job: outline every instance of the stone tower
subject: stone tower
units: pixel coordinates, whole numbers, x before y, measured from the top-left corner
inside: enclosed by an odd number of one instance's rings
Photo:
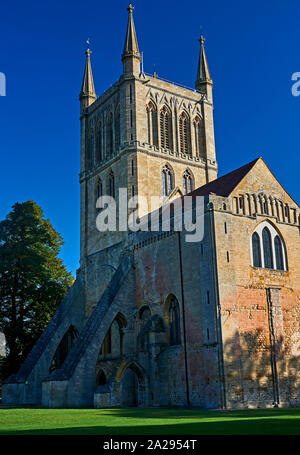
[[[107,194],[118,198],[119,188],[127,188],[129,197],[145,195],[148,205],[139,205],[140,217],[151,210],[150,201],[152,196],[163,196],[166,202],[179,195],[184,194],[208,182],[217,178],[217,165],[215,153],[212,94],[212,82],[209,72],[204,47],[204,38],[200,37],[200,52],[195,90],[159,78],[155,73],[151,75],[141,71],[141,60],[133,17],[133,6],[128,6],[128,22],[124,48],[122,55],[123,73],[118,81],[99,97],[96,97],[90,61],[91,50],[86,50],[86,63],[80,96],[81,142],[81,267],[87,256],[126,239],[126,232],[99,232],[96,227],[96,217],[100,210],[95,207],[98,196]]]

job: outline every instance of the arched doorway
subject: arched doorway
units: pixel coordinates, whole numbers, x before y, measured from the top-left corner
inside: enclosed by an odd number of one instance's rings
[[[134,362],[126,367],[122,375],[121,384],[121,407],[134,407],[143,405],[147,404],[146,387],[144,374],[141,368]]]

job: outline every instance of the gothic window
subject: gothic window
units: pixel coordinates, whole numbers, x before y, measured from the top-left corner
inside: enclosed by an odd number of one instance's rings
[[[258,225],[251,237],[252,261],[253,267],[260,267],[268,269],[275,269],[283,271],[287,271],[287,258],[286,251],[283,239],[273,225],[267,221],[264,221]]]
[[[270,231],[267,227],[265,227],[262,232],[263,247],[264,255],[264,264],[265,268],[273,268],[273,260],[272,241]]]
[[[111,171],[109,175],[108,182],[108,192],[110,196],[114,198],[115,196],[115,181],[113,172]]]
[[[178,301],[174,295],[173,295],[169,297],[169,307],[168,311],[169,327],[169,342],[170,346],[177,345],[181,344],[180,343],[180,314],[179,305]]]
[[[87,144],[86,163],[86,168],[89,169],[92,167],[93,163],[94,145],[94,132],[91,128],[88,134]]]
[[[158,134],[157,115],[157,111],[155,105],[151,102],[150,102],[147,107],[147,111],[148,129],[148,142],[153,145],[158,146]]]
[[[169,149],[173,148],[172,147],[172,119],[170,111],[164,106],[160,112],[160,137],[161,147]]]
[[[186,154],[191,154],[191,142],[190,125],[190,121],[189,116],[185,113],[187,112],[183,112],[180,117],[179,120],[179,129],[180,145],[180,149],[181,153]]]
[[[192,176],[190,171],[188,170],[186,170],[183,175],[183,194],[185,195],[189,193],[193,190],[192,180]]]
[[[194,132],[195,144],[195,148],[196,156],[200,156],[202,151],[201,148],[201,143],[203,131],[202,130],[202,125],[201,121],[199,117],[196,117],[193,123]]]
[[[162,170],[162,195],[164,196],[168,196],[173,188],[172,175],[171,169],[170,169],[168,165],[165,165]]]
[[[120,106],[118,106],[115,115],[115,149],[116,153],[119,149],[120,145]]]
[[[97,125],[96,134],[96,162],[97,164],[101,163],[102,159],[103,159],[102,142],[102,126],[100,121]]]
[[[279,270],[284,270],[283,254],[282,243],[280,237],[277,235],[274,240],[275,251],[276,265],[276,269]]]
[[[118,358],[122,353],[122,345],[123,329],[127,324],[125,317],[120,313],[118,314],[112,323],[107,332],[103,341],[100,352],[100,360],[104,360],[110,358]]]
[[[103,187],[101,179],[100,178],[97,180],[96,187],[95,195],[96,197],[96,201],[99,200],[97,199],[103,195]]]
[[[98,386],[102,386],[106,384],[107,382],[106,376],[103,370],[100,370],[98,373],[96,380],[96,384],[97,388]]]
[[[255,232],[252,236],[252,246],[253,262],[253,266],[256,267],[260,267],[262,266],[261,257],[260,243],[260,239],[259,235]]]
[[[63,337],[54,355],[52,362],[51,361],[50,371],[52,371],[56,369],[60,369],[72,347],[78,335],[78,333],[76,329],[73,325],[71,325],[68,330]]]
[[[106,153],[108,157],[111,157],[113,154],[113,122],[112,113],[110,112],[107,117],[106,122]]]
[[[112,345],[111,341],[111,325],[104,339],[101,349],[101,355],[103,358],[107,358],[111,353],[111,349]]]

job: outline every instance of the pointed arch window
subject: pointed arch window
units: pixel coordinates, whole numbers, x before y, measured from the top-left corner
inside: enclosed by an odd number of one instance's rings
[[[172,119],[170,111],[164,106],[160,112],[160,137],[161,147],[169,149],[173,148],[172,147]]]
[[[102,159],[103,159],[102,142],[102,125],[100,121],[97,125],[96,134],[96,162],[97,164],[101,163]]]
[[[150,102],[147,107],[147,111],[148,129],[148,142],[153,145],[158,146],[158,133],[157,114],[157,110],[155,106],[152,102]]]
[[[96,380],[96,385],[97,387],[100,386],[106,385],[107,381],[106,376],[103,370],[100,370],[98,373]]]
[[[111,157],[113,154],[113,122],[112,113],[110,112],[107,117],[106,122],[106,152],[108,157]]]
[[[162,170],[162,175],[161,173],[162,179],[162,195],[164,196],[168,196],[172,190],[173,188],[173,183],[172,172],[169,166],[167,165],[165,165]]]
[[[78,336],[78,332],[76,328],[75,328],[72,324],[62,338],[52,360],[50,367],[50,372],[56,369],[60,369],[64,362],[67,356],[74,344],[76,339]]]
[[[123,329],[128,324],[125,318],[120,312],[113,321],[108,330],[103,341],[100,352],[100,361],[105,359],[114,357],[115,358],[119,357],[122,353],[123,349],[122,343],[123,337]]]
[[[101,180],[100,177],[97,181],[95,191],[96,201],[97,203],[98,198],[102,196],[103,194],[103,185]]]
[[[115,115],[115,149],[116,153],[119,149],[120,145],[120,106],[118,105]]]
[[[275,253],[276,263],[276,269],[279,270],[284,270],[283,250],[283,246],[280,237],[277,235],[274,240]]]
[[[91,168],[93,164],[94,146],[94,133],[93,129],[90,129],[88,136],[87,145],[86,164],[87,169],[89,169]]]
[[[252,236],[252,263],[253,267],[262,267],[268,269],[275,269],[283,271],[288,270],[287,265],[287,256],[284,241],[276,229],[267,220],[258,225]]]
[[[252,236],[252,246],[253,262],[253,266],[256,267],[260,267],[262,266],[261,255],[260,240],[259,235],[255,232]]]
[[[262,232],[263,247],[264,253],[264,264],[265,268],[273,268],[273,260],[272,241],[270,231],[267,227],[265,227]]]
[[[183,112],[180,117],[179,120],[179,127],[180,145],[180,149],[181,153],[186,154],[191,154],[191,142],[190,125],[190,121],[189,117],[186,112]]]
[[[179,304],[177,299],[175,296],[171,296],[169,306],[169,340],[170,346],[179,345],[180,343],[180,313]]]
[[[108,191],[110,196],[114,198],[115,196],[115,182],[114,173],[111,171],[109,175],[108,182]]]
[[[183,194],[185,195],[189,193],[193,190],[192,176],[190,171],[188,170],[186,170],[183,175]]]
[[[199,117],[196,117],[193,123],[194,130],[195,146],[195,150],[196,156],[200,156],[202,154],[202,150],[201,143],[203,133],[202,128],[203,130],[201,121]]]

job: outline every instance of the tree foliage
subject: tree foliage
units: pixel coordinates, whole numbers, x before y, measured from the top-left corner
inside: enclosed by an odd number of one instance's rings
[[[0,330],[5,334],[8,353],[5,368],[5,377],[16,372],[43,331],[55,312],[58,306],[73,283],[73,279],[58,255],[63,244],[62,238],[48,220],[44,218],[42,209],[33,201],[13,204],[12,210],[0,224]]]

